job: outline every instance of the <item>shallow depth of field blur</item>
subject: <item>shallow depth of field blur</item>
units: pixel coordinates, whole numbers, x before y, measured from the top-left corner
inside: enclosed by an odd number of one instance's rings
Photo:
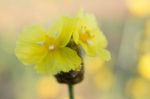
[[[15,43],[18,35],[23,28],[35,24],[40,24],[48,26],[56,19],[60,16],[64,15],[68,15],[72,16],[76,14],[81,7],[88,13],[93,13],[96,17],[100,27],[106,36],[108,40],[108,48],[112,55],[112,59],[108,62],[104,62],[96,58],[84,57],[85,65],[85,78],[83,82],[75,86],[75,99],[150,99],[150,35],[150,0],[0,0],[0,99],[68,99],[67,86],[58,84],[53,77],[49,76],[41,76],[36,73],[33,68],[27,66],[23,66],[20,62],[16,57],[14,53]]]

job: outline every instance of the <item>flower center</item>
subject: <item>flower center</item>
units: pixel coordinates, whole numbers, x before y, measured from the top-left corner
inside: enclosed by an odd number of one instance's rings
[[[48,49],[50,50],[54,50],[55,48],[55,46],[53,45],[49,45]]]
[[[81,33],[80,36],[81,41],[85,42],[86,43],[90,38],[90,36],[86,33]]]
[[[37,45],[42,46],[44,45],[44,42],[43,41],[39,41],[38,43],[37,41]]]
[[[80,40],[83,42],[88,44],[91,45],[93,44],[92,39],[93,36],[92,36],[88,30],[87,30],[85,26],[83,26],[82,25],[80,34],[79,37],[80,35]]]
[[[50,51],[55,49],[56,47],[56,42],[55,38],[51,37],[50,37],[46,35],[45,38],[45,39],[46,40],[37,42],[37,45],[42,46],[48,50],[50,50]]]
[[[58,36],[59,32],[55,32],[54,35],[55,38]]]

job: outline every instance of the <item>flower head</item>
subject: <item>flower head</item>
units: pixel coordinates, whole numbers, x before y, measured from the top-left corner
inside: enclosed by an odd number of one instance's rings
[[[16,49],[16,54],[19,59],[25,64],[27,65],[29,64],[33,64],[37,65],[35,66],[38,72],[43,73],[49,73],[54,75],[62,71],[65,72],[69,72],[67,71],[78,69],[80,65],[81,61],[80,57],[79,57],[75,51],[68,47],[66,47],[66,46],[70,40],[70,39],[72,35],[72,19],[67,17],[62,17],[51,27],[50,31],[46,31],[40,26],[33,26],[28,28],[21,33],[19,38],[17,42]]]
[[[80,50],[78,47],[79,44],[81,46],[88,56],[98,56],[104,60],[109,60],[110,58],[110,53],[105,49],[107,45],[107,41],[104,35],[99,28],[95,18],[94,15],[89,14],[85,14],[81,11],[77,16],[73,18],[67,17],[62,17],[52,25],[49,31],[47,31],[43,28],[40,26],[33,26],[26,29],[21,33],[16,45],[16,54],[19,59],[26,65],[34,64],[37,71],[41,73],[47,73],[55,75],[55,76],[61,72],[69,73],[71,71],[77,71],[82,69]]]
[[[75,25],[76,24],[73,29],[74,29],[73,36],[74,39],[77,44],[81,45],[84,50],[85,51],[87,55],[92,56],[97,56],[97,55],[101,57],[104,60],[109,60],[110,58],[110,53],[106,50],[105,49],[106,45],[107,47],[107,41],[104,35],[101,30],[100,30],[96,21],[96,17],[95,19],[94,15],[90,14],[85,14],[81,11],[77,16],[75,19],[76,21]]]

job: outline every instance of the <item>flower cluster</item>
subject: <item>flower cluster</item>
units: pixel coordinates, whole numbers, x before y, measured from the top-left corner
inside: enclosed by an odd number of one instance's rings
[[[32,26],[24,30],[20,35],[17,42],[16,47],[16,56],[26,65],[31,65],[31,64],[35,65],[36,70],[41,73],[46,73],[50,74],[55,75],[61,72],[68,72],[72,70],[76,70],[80,69],[81,65],[81,57],[77,52],[76,50],[68,46],[69,43],[73,41],[79,48],[79,49],[84,51],[86,55],[93,56],[98,56],[102,59],[105,60],[109,60],[110,56],[109,52],[105,49],[107,45],[107,41],[104,35],[99,28],[95,18],[94,15],[89,14],[85,14],[81,11],[76,17],[72,17],[64,16],[60,18],[50,27],[49,31],[47,31],[41,26],[37,26],[39,25]]]

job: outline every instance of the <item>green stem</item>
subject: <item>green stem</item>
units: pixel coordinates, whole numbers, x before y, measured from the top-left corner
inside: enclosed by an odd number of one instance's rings
[[[68,84],[68,88],[69,94],[70,99],[74,99],[74,90],[73,85],[69,84]]]

